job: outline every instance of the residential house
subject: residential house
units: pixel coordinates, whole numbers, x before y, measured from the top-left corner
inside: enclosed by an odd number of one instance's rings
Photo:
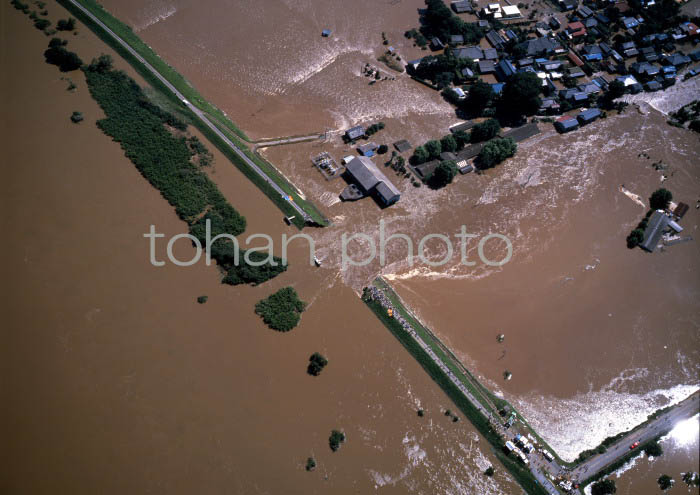
[[[554,124],[555,129],[560,133],[564,133],[572,131],[578,128],[579,124],[578,120],[574,117],[566,115],[557,119]]]
[[[457,13],[473,13],[474,11],[470,1],[456,1],[451,3],[452,9]]]
[[[452,88],[453,93],[454,93],[459,100],[463,100],[466,99],[467,96],[463,89],[459,87],[454,87],[456,88]]]
[[[492,90],[495,95],[500,95],[505,85],[505,83],[492,83],[491,86]]]
[[[461,74],[464,78],[468,79],[472,79],[475,78],[475,74],[474,73],[469,67],[466,67],[461,70]]]
[[[502,7],[503,19],[515,19],[522,18],[522,15],[518,7],[514,5],[507,5]]]
[[[567,58],[571,61],[571,63],[577,67],[580,67],[584,65],[584,62],[573,52],[569,51],[567,54]]]
[[[546,37],[542,38],[530,39],[520,44],[528,57],[532,57],[547,56],[553,54],[558,45],[560,44],[551,38]]]
[[[637,19],[633,17],[624,17],[621,21],[623,25],[626,29],[631,29],[635,28],[639,26],[639,23]]]
[[[486,60],[491,60],[495,61],[498,60],[498,53],[496,49],[494,48],[485,48],[483,52],[483,58]]]
[[[681,67],[686,65],[690,63],[691,61],[690,57],[681,53],[676,53],[662,57],[662,63],[665,65],[671,65],[675,67]]]
[[[349,141],[353,141],[362,137],[365,135],[365,129],[362,125],[358,125],[346,130],[345,134],[345,138]]]
[[[490,74],[495,72],[495,63],[491,60],[481,60],[478,62],[478,66],[480,74]]]
[[[577,11],[578,15],[584,19],[588,18],[593,16],[593,11],[588,7],[584,5],[582,5],[578,7]]]
[[[646,91],[653,92],[663,89],[663,85],[659,82],[655,80],[651,80],[644,85]]]
[[[450,38],[449,44],[453,46],[459,45],[464,43],[464,36],[462,35],[451,35]]]
[[[650,64],[647,62],[636,62],[630,66],[630,71],[635,75],[643,79],[647,79],[652,78],[656,76],[660,73],[660,69],[658,66]]]
[[[659,244],[664,233],[668,230],[671,219],[663,210],[655,210],[649,219],[646,229],[644,231],[644,235],[643,240],[640,245],[641,248],[649,252],[653,252]]]
[[[445,44],[437,37],[433,37],[430,41],[430,48],[435,51],[436,50],[444,49],[445,48]]]
[[[370,142],[359,146],[357,149],[360,154],[366,157],[370,157],[374,155],[376,150],[379,148],[378,144],[374,142]]]
[[[506,81],[512,76],[516,73],[516,70],[512,63],[508,60],[501,60],[496,66],[496,76],[500,82]]]
[[[585,26],[581,22],[577,21],[569,23],[565,31],[565,35],[570,39],[574,39],[584,37],[587,33]]]
[[[578,4],[578,0],[558,0],[558,3],[561,10],[565,12],[568,11],[574,10],[577,6]]]
[[[400,192],[376,165],[369,159],[365,157],[354,157],[346,166],[346,173],[350,179],[358,185],[360,190],[365,194],[374,196],[382,206],[388,206],[397,202],[400,198]]]
[[[600,110],[596,108],[592,108],[579,113],[576,118],[582,126],[590,123],[596,120],[602,115]]]
[[[505,44],[505,40],[494,30],[490,30],[486,35],[487,40],[494,48],[498,50],[502,50]]]
[[[476,62],[480,60],[484,59],[484,53],[482,49],[477,46],[469,46],[467,47],[459,48],[452,51],[452,52],[457,58],[466,59],[470,59]]]
[[[603,53],[601,47],[598,45],[586,45],[582,50],[582,54],[585,60],[588,61],[598,60],[598,61],[603,59]]]

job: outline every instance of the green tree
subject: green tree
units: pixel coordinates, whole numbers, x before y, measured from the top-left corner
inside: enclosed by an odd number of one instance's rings
[[[207,302],[208,300],[208,296],[204,295],[197,297],[197,301],[199,304],[203,304]]]
[[[628,249],[632,249],[638,246],[643,241],[644,235],[644,231],[640,229],[634,229],[628,236],[626,240]]]
[[[112,70],[113,64],[113,59],[110,55],[102,54],[97,58],[92,60],[92,61],[88,68],[91,72],[105,73]]]
[[[324,367],[328,364],[328,360],[324,356],[317,352],[315,352],[310,356],[309,360],[309,364],[307,368],[307,373],[313,376],[318,376]]]
[[[61,43],[59,38],[53,38],[49,44],[49,48],[44,52],[44,56],[47,63],[58,66],[61,72],[67,72],[79,69],[84,64],[76,53],[68,51],[65,47],[65,43]]]
[[[67,20],[63,19],[59,20],[56,27],[58,31],[73,31],[75,28],[76,23],[76,19],[69,17]]]
[[[341,444],[345,442],[346,438],[345,434],[343,432],[334,429],[331,433],[329,440],[329,445],[332,451],[335,452],[340,448]]]
[[[609,85],[607,90],[605,94],[599,99],[600,106],[607,109],[613,108],[615,99],[619,98],[625,94],[625,87],[623,83],[617,80],[613,80]]]
[[[383,144],[379,146],[377,150],[378,154],[385,154],[388,150],[388,146],[385,144]]]
[[[501,129],[499,122],[495,119],[490,119],[482,123],[476,125],[472,129],[470,139],[472,143],[475,143],[489,140],[497,136]]]
[[[489,466],[485,471],[484,474],[487,476],[491,477],[494,475],[495,471],[495,470],[493,466]]]
[[[419,164],[424,163],[430,159],[430,155],[424,146],[417,146],[414,151],[413,160],[415,164]]]
[[[616,493],[616,486],[614,480],[607,479],[593,483],[591,490],[592,495],[611,495]]]
[[[682,473],[682,478],[683,482],[690,486],[700,486],[700,476],[697,472],[691,471],[687,471],[689,472]]]
[[[314,458],[312,457],[308,457],[306,463],[305,467],[306,471],[310,471],[309,472],[314,470],[316,466],[316,462]]]
[[[434,189],[440,189],[451,183],[458,171],[457,165],[454,160],[447,160],[441,162],[434,171],[429,181],[429,185]]]
[[[71,116],[70,118],[73,123],[78,123],[85,119],[82,113],[77,111],[74,111]]]
[[[458,131],[453,134],[457,144],[457,149],[460,150],[468,143],[470,142],[470,134],[463,130]]]
[[[441,148],[443,152],[456,152],[458,145],[456,139],[449,133],[440,140]]]
[[[255,307],[255,312],[261,316],[263,320],[270,328],[283,332],[291,331],[297,325],[301,317],[301,313],[305,310],[306,303],[300,300],[295,290],[291,287],[286,287],[281,289],[267,298],[258,302]]]
[[[430,159],[437,159],[442,151],[442,149],[440,141],[434,140],[429,140],[425,145],[425,150],[428,152]]]
[[[478,169],[486,169],[491,168],[508,158],[513,156],[517,150],[517,146],[511,138],[496,138],[486,143],[482,149],[476,160],[476,165]]]
[[[663,450],[660,444],[656,441],[654,441],[644,447],[644,452],[645,452],[647,456],[655,457],[659,457],[663,454]]]
[[[666,209],[669,205],[672,199],[672,193],[664,188],[660,188],[653,192],[649,199],[650,203],[650,208],[654,210],[661,209]]]
[[[499,108],[500,113],[508,121],[515,121],[519,120],[524,116],[533,115],[539,108],[541,104],[539,97],[542,87],[542,83],[539,77],[535,73],[529,72],[520,72],[512,76],[506,83],[502,92]]]
[[[494,97],[494,93],[491,85],[480,80],[479,80],[470,88],[468,96],[464,104],[466,110],[475,115],[481,115],[484,109],[490,105]]]
[[[50,27],[51,23],[48,19],[38,18],[34,20],[34,25],[37,29],[42,30],[46,30]]]
[[[669,476],[665,474],[663,474],[658,478],[657,483],[658,483],[661,490],[665,491],[671,488],[674,484],[675,483],[673,479]]]

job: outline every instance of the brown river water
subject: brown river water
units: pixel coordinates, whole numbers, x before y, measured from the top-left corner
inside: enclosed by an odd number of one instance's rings
[[[514,403],[565,459],[642,420],[655,409],[686,397],[700,385],[700,259],[696,240],[650,255],[625,249],[624,238],[646,211],[618,190],[621,184],[645,198],[661,183],[692,208],[681,222],[687,234],[697,238],[700,176],[697,135],[668,126],[662,114],[698,96],[696,80],[629,106],[625,113],[562,137],[542,123],[543,133],[521,144],[516,157],[486,174],[458,177],[451,187],[435,192],[389,175],[403,192],[399,204],[381,211],[371,199],[345,205],[336,199],[345,182],[324,180],[308,159],[323,150],[338,159],[353,152],[334,134],[328,141],[265,149],[263,153],[334,221],[329,229],[311,230],[323,268],[306,267],[304,246],[292,248],[290,271],[259,287],[223,287],[215,267],[151,267],[143,234],[152,223],[168,237],[187,230],[168,204],[144,181],[118,147],[93,125],[101,115],[78,72],[69,74],[79,88],[70,94],[57,69],[42,62],[46,39],[24,16],[3,3],[2,26],[6,210],[5,278],[11,281],[3,298],[8,322],[4,382],[8,392],[3,412],[9,446],[0,483],[10,493],[78,492],[347,493],[383,492],[513,494],[521,492],[501,468],[492,480],[480,473],[496,460],[467,421],[452,423],[440,413],[453,405],[355,296],[376,274],[383,274],[417,313],[484,381]],[[374,140],[388,144],[405,137],[415,144],[443,135],[457,118],[438,94],[403,77],[369,86],[360,69],[382,51],[381,31],[407,60],[422,55],[400,35],[416,24],[419,1],[342,3],[337,1],[194,2],[190,0],[139,2],[103,2],[254,139],[329,130],[379,119],[388,125]],[[417,240],[431,232],[453,236],[462,224],[481,237],[491,232],[507,235],[513,244],[513,261],[499,268],[461,265],[458,258],[441,267],[408,266],[402,243],[390,243],[385,264],[341,269],[341,233],[365,233],[376,239],[381,219],[388,233],[405,233]],[[278,210],[217,152],[211,175],[232,204],[248,218],[247,233],[290,234]],[[620,474],[618,493],[657,493],[657,470],[675,475],[698,464],[697,429],[664,440],[665,455],[653,461],[641,459]],[[299,328],[286,335],[267,330],[251,310],[257,300],[289,284],[310,304]],[[83,27],[69,42],[84,60],[110,50]],[[304,373],[308,356],[316,350],[329,357],[330,365],[315,380]],[[344,428],[349,441],[333,455],[326,444],[331,428]],[[428,256],[439,260],[445,248],[428,241]],[[308,474],[302,466],[314,454],[320,467]],[[67,118],[76,109],[87,118],[76,127]],[[504,255],[495,241],[486,251],[492,260]],[[350,243],[350,251],[359,259],[368,246]],[[50,18],[65,16],[62,8],[49,3]],[[185,260],[192,249],[182,242],[175,251]],[[650,165],[660,160],[670,167],[661,173]],[[319,37],[323,28],[334,29],[331,39]],[[204,306],[194,300],[203,293],[210,297]],[[511,382],[501,379],[505,369],[514,373]],[[415,416],[419,406],[428,410],[425,418]],[[473,240],[469,258],[478,261]]]

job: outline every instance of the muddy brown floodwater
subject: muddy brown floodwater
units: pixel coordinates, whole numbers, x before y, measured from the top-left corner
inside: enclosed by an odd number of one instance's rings
[[[56,69],[41,62],[47,39],[13,8],[2,5],[4,45],[3,78],[6,146],[7,230],[7,291],[9,406],[5,411],[11,455],[4,463],[11,492],[82,491],[293,493],[309,492],[364,493],[380,488],[383,493],[520,493],[501,468],[493,480],[480,474],[495,459],[467,422],[450,423],[441,413],[452,405],[415,362],[363,306],[356,294],[377,274],[384,274],[423,320],[489,385],[514,403],[562,457],[570,459],[609,435],[637,424],[657,408],[685,397],[700,387],[700,255],[697,240],[651,254],[625,249],[625,237],[646,211],[619,191],[620,184],[645,198],[662,183],[692,208],[681,222],[687,234],[697,238],[700,185],[697,135],[666,125],[664,114],[698,93],[698,81],[690,80],[579,131],[562,137],[544,123],[540,135],[521,144],[517,156],[485,174],[461,176],[446,190],[433,191],[388,174],[403,193],[400,203],[382,211],[370,199],[344,205],[338,199],[343,179],[327,182],[311,167],[310,156],[326,150],[337,159],[355,152],[334,132],[328,140],[262,150],[334,223],[327,229],[311,231],[324,267],[308,268],[301,245],[292,250],[290,271],[257,288],[221,286],[215,267],[151,267],[143,234],[152,223],[169,237],[186,227],[93,122],[101,115],[78,73],[68,75],[78,83],[78,92],[68,93]],[[416,24],[420,1],[383,2],[297,1],[210,1],[205,8],[193,0],[117,1],[102,2],[255,139],[333,129],[381,119],[387,126],[374,140],[388,144],[405,137],[415,145],[442,135],[458,119],[438,94],[402,76],[370,85],[360,70],[382,52],[381,31],[405,60],[424,55],[401,35]],[[513,245],[513,261],[500,268],[461,265],[458,258],[440,267],[408,266],[403,244],[389,243],[387,263],[341,269],[341,233],[366,233],[376,240],[381,219],[390,233],[455,235],[462,224],[481,237],[493,231],[508,236]],[[288,234],[278,210],[217,152],[210,176],[248,220],[248,233]],[[310,305],[299,328],[284,336],[267,330],[251,311],[256,301],[284,285],[293,285]],[[697,431],[681,446],[669,439],[660,462],[674,476],[697,462]],[[656,477],[641,461],[619,479],[629,494],[657,494]],[[109,50],[84,28],[70,42],[84,60]],[[305,362],[314,350],[324,353],[331,362],[317,380],[305,375]],[[327,435],[338,426],[348,432],[348,442],[334,455],[327,447]],[[313,453],[320,466],[314,473],[303,472],[304,460]],[[428,257],[439,259],[445,250],[438,242],[428,242]],[[87,120],[75,127],[67,118],[73,110],[84,111]],[[504,252],[495,242],[485,251],[494,260]],[[354,242],[350,252],[360,258],[368,247]],[[192,250],[182,243],[178,250],[185,259]],[[651,166],[660,160],[669,167],[662,172]],[[210,297],[204,306],[194,302],[203,293]],[[325,27],[334,30],[329,39],[319,37]],[[501,379],[505,369],[514,373],[511,382]],[[55,5],[50,10],[54,18],[65,13]],[[415,416],[419,406],[429,411],[425,418]],[[469,258],[479,261],[472,244]]]
[[[224,287],[216,269],[201,264],[188,268],[150,266],[144,234],[152,223],[169,237],[187,230],[168,205],[124,156],[120,148],[94,126],[102,113],[89,95],[81,72],[67,74],[79,88],[72,94],[57,69],[42,62],[47,39],[28,19],[4,2],[0,6],[2,25],[3,155],[3,226],[9,234],[3,246],[3,296],[2,450],[0,482],[1,493],[369,493],[380,487],[388,493],[461,491],[506,494],[519,491],[466,420],[453,423],[442,412],[453,405],[334,272],[305,266],[305,249],[292,249],[289,272],[259,287]],[[292,233],[275,207],[219,153],[210,174],[233,205],[248,218],[248,233],[263,232],[278,240],[282,232]],[[285,285],[293,285],[310,305],[299,327],[287,335],[273,332],[252,312],[255,302]],[[69,45],[85,60],[109,50],[83,27],[78,36],[69,36]],[[319,350],[331,361],[319,378],[306,375],[309,354]],[[345,430],[348,440],[337,453],[330,452],[327,438],[334,427]],[[305,458],[314,455],[319,466],[312,474],[304,471]],[[176,245],[176,255],[186,260],[193,253],[185,243]],[[68,118],[75,109],[84,113],[83,123],[74,126]],[[54,22],[66,13],[50,3],[50,17]],[[481,473],[495,463],[497,475],[489,479]],[[206,305],[195,302],[199,295],[209,295]],[[117,66],[133,73],[118,57]],[[424,418],[417,417],[418,408],[427,410]]]

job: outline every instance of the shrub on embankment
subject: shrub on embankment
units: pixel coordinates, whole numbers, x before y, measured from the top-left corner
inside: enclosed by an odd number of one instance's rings
[[[90,92],[107,116],[97,122],[100,129],[120,144],[126,155],[143,175],[175,209],[179,217],[187,222],[190,227],[190,232],[204,244],[205,223],[208,218],[211,222],[211,238],[223,234],[240,235],[245,230],[246,220],[229,204],[213,182],[191,160],[195,153],[188,143],[185,137],[172,132],[169,127],[183,132],[187,127],[182,121],[148,101],[137,83],[123,72],[113,70],[110,57],[104,56],[94,60],[84,71]],[[230,284],[261,283],[285,271],[287,267],[278,258],[261,266],[251,266],[245,262],[245,254],[242,250],[234,257],[236,248],[231,241],[221,239],[212,245],[212,257],[227,273],[223,281]],[[253,251],[251,261],[262,261],[268,255]]]

